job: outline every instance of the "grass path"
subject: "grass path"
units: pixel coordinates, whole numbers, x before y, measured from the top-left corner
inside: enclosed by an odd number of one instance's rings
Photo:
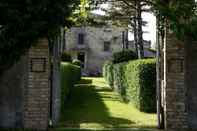
[[[155,128],[156,126],[156,115],[154,114],[148,114],[140,112],[131,105],[123,103],[117,93],[113,92],[106,84],[103,78],[84,78],[79,82],[81,83],[77,84],[75,88],[73,88],[71,96],[68,102],[67,103],[65,110],[65,116],[62,116],[62,118],[61,122],[59,126],[61,127],[74,128],[92,128],[97,129],[112,128]]]

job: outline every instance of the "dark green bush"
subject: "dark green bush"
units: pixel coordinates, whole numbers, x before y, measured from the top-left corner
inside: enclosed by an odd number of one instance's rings
[[[108,75],[107,68],[108,64],[109,66],[110,61],[106,61],[103,65],[102,72],[103,77],[106,79],[107,79],[107,73]]]
[[[61,71],[61,113],[64,113],[65,105],[65,104],[70,92],[70,89],[73,88],[74,84],[78,82],[80,80],[81,76],[81,71],[80,67],[66,62],[62,62],[61,65],[61,69],[60,67]]]
[[[151,59],[147,59],[145,60],[138,60],[129,62],[126,66],[126,68],[125,72],[126,72],[125,76],[128,86],[126,90],[126,95],[128,100],[134,104],[140,111],[149,112],[156,112],[156,64],[155,60]]]
[[[107,61],[104,63],[103,70],[103,76],[108,84],[109,84],[110,87],[113,88],[113,63],[111,61]]]
[[[61,61],[66,62],[72,62],[72,59],[70,54],[66,52],[65,52],[63,53],[62,53],[61,57]]]
[[[125,69],[124,71],[126,64],[127,63],[118,63],[120,64],[115,64],[113,67],[113,82],[114,90],[120,94],[124,101],[126,98],[126,88],[125,73]]]
[[[114,64],[124,62],[129,62],[127,61],[132,60],[137,59],[137,55],[134,51],[130,50],[125,50],[123,51],[117,52],[113,54],[112,60]]]
[[[81,66],[81,61],[76,59],[75,58],[72,62],[72,64],[79,66]]]

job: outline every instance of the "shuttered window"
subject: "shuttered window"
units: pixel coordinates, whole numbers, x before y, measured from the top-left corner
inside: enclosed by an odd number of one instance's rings
[[[109,41],[105,41],[104,44],[104,51],[110,51],[110,47],[111,43]]]
[[[82,45],[83,43],[84,45],[84,34],[80,33],[79,35],[78,33],[78,44]]]

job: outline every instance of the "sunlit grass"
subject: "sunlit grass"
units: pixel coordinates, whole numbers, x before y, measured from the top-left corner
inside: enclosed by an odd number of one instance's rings
[[[59,127],[76,128],[92,128],[96,129],[115,128],[155,128],[156,126],[156,114],[149,114],[141,112],[140,112],[135,108],[132,105],[122,102],[120,98],[117,93],[113,92],[106,84],[103,78],[83,78],[81,82],[72,90],[72,94],[70,99],[67,103],[66,110],[66,116],[64,116],[59,125]],[[139,130],[142,131],[144,130]]]

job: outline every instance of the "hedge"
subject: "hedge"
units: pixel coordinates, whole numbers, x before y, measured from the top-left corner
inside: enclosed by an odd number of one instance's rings
[[[74,65],[70,63],[64,62],[61,63],[61,69],[60,67],[61,73],[61,113],[64,113],[65,104],[70,92],[70,89],[73,88],[74,84],[78,82],[80,80],[81,76],[81,70],[79,66]]]
[[[74,59],[72,62],[72,64],[76,65],[81,67],[81,61],[77,59]]]
[[[132,50],[124,50],[122,51],[113,53],[112,60],[113,63],[115,64],[123,62],[128,62],[129,60],[133,60],[138,58],[137,54]]]
[[[126,63],[113,64],[113,70],[107,70],[109,72],[105,72],[106,74],[104,75],[108,76],[109,74],[113,74],[113,79],[112,77],[114,90],[118,92],[125,102],[129,102],[135,105],[138,110],[145,112],[156,112],[156,64],[154,59],[147,59],[143,60],[136,60],[130,61]],[[104,70],[106,70],[105,67],[104,66]]]
[[[72,58],[70,54],[66,52],[63,52],[61,56],[61,61],[66,62],[72,62]]]
[[[125,76],[124,73],[125,75],[125,70],[124,70],[126,63],[122,63],[118,64],[114,64],[113,67],[113,82],[114,90],[120,94],[124,101],[126,100],[126,95],[125,97],[126,92],[126,88],[127,84],[126,86]]]
[[[155,60],[149,59],[146,60],[138,60],[130,62],[126,65],[126,72],[125,77],[128,84],[128,88],[126,90],[126,96],[129,102],[130,100],[140,111],[149,112],[156,112],[156,64]]]
[[[103,76],[108,84],[109,84],[109,86],[113,88],[113,63],[110,61],[106,61],[103,66]]]

